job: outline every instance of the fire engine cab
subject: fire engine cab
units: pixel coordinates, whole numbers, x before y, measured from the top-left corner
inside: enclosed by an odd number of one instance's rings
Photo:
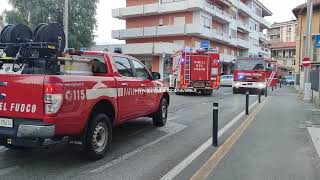
[[[251,92],[259,92],[264,94],[267,86],[275,87],[277,84],[277,65],[276,61],[267,60],[261,57],[244,57],[242,58],[237,58],[235,64],[233,90],[234,93],[243,93],[248,90]]]
[[[200,49],[196,50],[188,49],[183,50],[179,51],[174,55],[172,56],[173,60],[173,68],[171,72],[170,79],[170,87],[175,90],[176,94],[181,94],[191,92],[199,92],[203,95],[211,95],[216,88],[217,90],[220,86],[220,67],[219,54],[214,50],[210,50]]]

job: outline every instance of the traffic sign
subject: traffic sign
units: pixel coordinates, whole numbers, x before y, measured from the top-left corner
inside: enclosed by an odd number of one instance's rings
[[[320,48],[320,35],[315,35],[315,48]]]
[[[311,61],[309,57],[306,57],[304,58],[302,63],[304,67],[309,67],[311,65]]]
[[[210,40],[202,40],[201,43],[201,48],[207,49],[210,48]]]

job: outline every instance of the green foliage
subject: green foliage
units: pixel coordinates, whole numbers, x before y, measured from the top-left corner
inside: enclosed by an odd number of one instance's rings
[[[12,11],[6,11],[7,18],[7,22],[11,24],[16,24],[21,23],[26,24],[33,28],[34,28],[40,23],[46,23],[57,22],[62,25],[63,24],[63,20],[64,0],[8,0],[14,8]],[[77,48],[84,47],[89,47],[94,45],[94,29],[96,28],[97,24],[95,17],[96,13],[96,6],[99,0],[69,0],[69,47]]]

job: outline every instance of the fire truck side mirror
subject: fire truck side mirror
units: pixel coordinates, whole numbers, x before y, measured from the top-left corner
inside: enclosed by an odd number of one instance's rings
[[[152,78],[153,76],[154,80],[158,80],[162,78],[161,77],[160,73],[156,72],[152,72]]]

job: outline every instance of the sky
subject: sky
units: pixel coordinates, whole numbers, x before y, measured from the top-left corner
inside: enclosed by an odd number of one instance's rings
[[[97,10],[97,16],[98,26],[95,32],[96,36],[95,40],[97,44],[101,45],[102,44],[112,44],[123,43],[123,41],[119,41],[111,38],[111,30],[121,29],[125,29],[125,21],[119,20],[112,18],[112,9],[118,8],[125,7],[125,0],[100,0]],[[273,16],[265,18],[271,23],[286,21],[294,19],[294,15],[292,13],[292,9],[301,4],[305,3],[307,0],[260,0],[266,7],[272,11]],[[5,9],[11,9],[10,5],[8,4],[8,0],[0,0],[0,13]]]

